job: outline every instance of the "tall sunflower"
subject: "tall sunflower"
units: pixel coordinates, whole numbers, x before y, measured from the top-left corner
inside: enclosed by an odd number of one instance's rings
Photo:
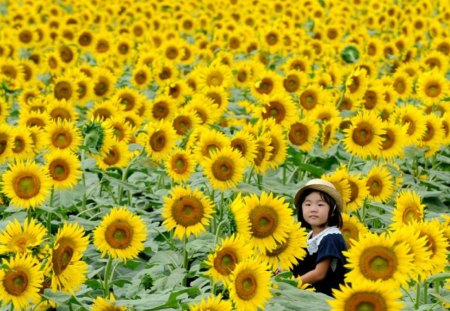
[[[8,259],[3,259],[2,265],[3,263],[2,269],[0,269],[0,296],[3,304],[6,305],[12,303],[13,308],[20,310],[24,309],[30,306],[30,302],[36,303],[40,301],[41,297],[39,293],[43,279],[43,273],[40,269],[38,261],[30,255],[26,254],[18,254]]]
[[[189,311],[202,311],[206,310],[225,311],[232,311],[232,305],[231,301],[222,299],[221,295],[218,296],[210,296],[206,299],[205,300],[203,296],[200,302],[198,303],[191,304],[189,307]]]
[[[357,241],[355,241],[350,249],[344,253],[348,260],[347,266],[350,270],[346,275],[346,280],[356,283],[365,281],[376,282],[381,282],[383,287],[392,288],[397,288],[401,285],[406,285],[410,274],[411,269],[413,269],[412,256],[409,252],[409,246],[405,243],[398,243],[393,237],[383,234],[368,233]]]
[[[421,197],[413,190],[403,190],[398,193],[395,202],[395,207],[392,213],[392,228],[399,228],[405,225],[411,224],[413,222],[422,222],[424,217],[424,211],[425,205],[421,201]]]
[[[195,170],[197,162],[192,154],[188,151],[183,149],[178,148],[173,150],[173,152],[166,158],[165,165],[166,171],[169,177],[175,182],[180,183],[185,182],[189,179],[191,175]]]
[[[404,305],[400,300],[402,295],[399,289],[392,290],[392,288],[387,287],[378,282],[359,281],[361,282],[343,285],[339,290],[334,290],[333,293],[335,299],[327,301],[330,306],[332,311],[339,311],[343,310],[354,311],[362,310],[385,311],[396,311],[402,309]]]
[[[99,250],[102,254],[103,258],[107,254],[113,258],[118,258],[124,261],[136,258],[144,248],[144,243],[146,239],[146,227],[142,218],[134,214],[124,207],[114,207],[109,214],[105,215],[99,225],[95,228],[93,233],[94,239],[93,243]]]
[[[263,191],[259,197],[255,193],[242,199],[239,197],[233,202],[232,209],[237,225],[237,232],[250,242],[258,250],[263,253],[267,251],[274,251],[281,244],[285,243],[291,229],[291,225],[293,221],[292,217],[292,210],[282,197],[276,197],[271,193],[267,193]]]
[[[45,155],[47,163],[46,165],[50,176],[52,185],[57,189],[63,189],[72,188],[75,186],[81,175],[81,165],[80,161],[76,155],[66,149],[56,149],[53,151]]]
[[[189,187],[185,188],[179,186],[171,188],[170,197],[164,197],[164,205],[162,211],[162,217],[164,218],[163,225],[169,230],[175,229],[174,233],[177,238],[182,239],[191,235],[198,236],[200,233],[205,231],[214,213],[213,204],[202,192],[196,189],[192,190]]]
[[[52,291],[62,290],[73,294],[85,281],[88,268],[87,263],[81,260],[82,257],[89,243],[89,238],[85,235],[84,228],[75,223],[73,224],[65,223],[59,228],[55,238],[54,245],[48,262],[50,273]]]
[[[176,113],[178,106],[178,101],[168,95],[159,95],[152,100],[149,104],[149,113],[148,113],[150,121],[172,120]]]
[[[82,142],[81,134],[77,126],[72,122],[57,120],[59,121],[54,122],[50,122],[46,128],[46,137],[47,145],[51,148],[68,149],[74,152],[78,151],[78,149]]]
[[[214,253],[210,254],[205,262],[210,268],[207,270],[206,274],[211,276],[216,283],[221,281],[225,284],[229,284],[231,274],[234,270],[237,264],[242,261],[245,260],[253,255],[253,249],[241,235],[232,235],[221,240],[220,244],[215,246]]]
[[[385,202],[390,199],[394,189],[393,179],[390,172],[387,167],[380,164],[381,165],[374,165],[367,174],[366,179],[366,185],[368,189],[369,193],[369,198],[377,202]]]
[[[347,151],[362,158],[366,158],[370,156],[378,155],[380,147],[382,143],[382,138],[383,130],[381,126],[381,120],[374,111],[364,111],[363,112],[352,118],[350,127],[345,130],[344,146]]]
[[[244,177],[245,161],[242,157],[239,151],[235,150],[230,147],[224,147],[223,149],[216,151],[211,151],[211,158],[204,158],[204,160],[201,164],[203,168],[204,173],[207,177],[211,185],[215,189],[226,190],[237,186],[242,181]]]
[[[28,161],[24,162],[22,161],[11,165],[5,174],[4,172],[2,184],[5,195],[9,197],[13,205],[19,206],[25,208],[34,208],[36,207],[45,201],[50,190],[50,179],[46,170],[35,162]]]
[[[288,231],[288,235],[285,242],[278,243],[275,249],[271,250],[267,250],[258,254],[259,258],[269,266],[273,271],[279,268],[282,270],[289,270],[302,259],[306,255],[306,251],[305,251],[307,244],[306,232],[305,228],[301,227],[300,223],[291,223]]]
[[[242,310],[255,311],[258,309],[264,309],[265,302],[272,297],[270,290],[270,279],[271,275],[266,265],[255,259],[251,258],[237,264],[231,276],[231,281],[229,286],[230,296],[235,305],[237,310]]]
[[[172,150],[175,146],[176,142],[176,133],[174,129],[169,122],[163,121],[159,121],[161,122],[148,123],[145,129],[146,132],[138,136],[138,141],[145,149],[147,153],[153,160],[158,161],[163,160]]]
[[[0,232],[0,253],[12,252],[17,253],[28,253],[32,252],[33,248],[38,247],[43,242],[46,237],[47,231],[45,227],[41,224],[36,221],[36,220],[32,218],[24,220],[23,227],[16,218],[12,221],[8,222],[5,229]]]

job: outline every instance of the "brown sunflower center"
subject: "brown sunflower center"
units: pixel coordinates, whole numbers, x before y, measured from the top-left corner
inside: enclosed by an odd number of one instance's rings
[[[386,129],[385,133],[381,135],[382,139],[383,139],[382,144],[382,150],[389,150],[394,144],[396,140],[395,139],[395,132],[390,129]]]
[[[213,262],[214,267],[220,274],[225,275],[229,275],[234,269],[238,261],[238,257],[237,254],[234,249],[233,249],[229,247],[224,247],[218,252],[217,253],[214,259],[214,264]]]
[[[351,240],[349,239],[353,239],[357,240],[359,235],[359,231],[357,227],[354,224],[346,222],[347,223],[344,223],[342,228],[341,231],[344,238],[347,243],[348,246],[350,244],[347,242]]]
[[[108,41],[104,39],[101,39],[97,41],[96,47],[96,51],[100,53],[104,53],[108,51],[110,47],[110,45]]]
[[[371,124],[367,122],[362,122],[357,124],[355,129],[353,130],[352,137],[353,142],[361,146],[365,146],[371,143],[374,137],[373,128]]]
[[[125,94],[121,94],[120,99],[120,103],[125,106],[125,111],[129,111],[133,109],[136,103],[136,101],[135,97],[131,94],[123,93]]]
[[[174,156],[171,161],[172,165],[172,169],[178,174],[182,174],[186,172],[188,168],[188,162],[187,158],[183,155],[181,154],[177,154],[179,155]]]
[[[372,90],[368,90],[365,92],[364,99],[364,104],[365,108],[369,110],[374,108],[376,106],[378,97],[376,92]]]
[[[276,123],[281,123],[284,119],[286,115],[286,111],[285,107],[281,102],[277,101],[270,101],[265,107],[265,112],[261,116],[265,119],[271,118],[275,119]]]
[[[300,96],[300,103],[302,107],[306,110],[310,110],[314,108],[317,104],[317,95],[314,91],[310,90],[305,90]]]
[[[118,163],[120,159],[120,154],[119,150],[115,147],[111,147],[106,154],[103,159],[103,162],[110,166],[112,166]]]
[[[345,310],[360,311],[380,311],[387,310],[385,299],[380,295],[376,293],[370,292],[357,292],[352,295],[346,302],[345,306]]]
[[[62,238],[58,241],[58,245],[59,245],[57,249],[53,250],[52,262],[55,273],[57,275],[61,274],[67,267],[70,263],[74,253],[74,251],[73,246],[72,248],[73,243],[71,240]]]
[[[62,61],[66,63],[70,63],[74,58],[74,54],[72,50],[68,47],[61,47],[59,51],[60,56]]]
[[[18,270],[8,271],[6,272],[4,277],[3,284],[5,291],[9,294],[15,296],[21,296],[22,293],[25,292],[28,286],[28,275],[23,271]]]
[[[50,163],[49,168],[49,173],[53,180],[60,181],[66,180],[70,173],[70,169],[68,164],[65,160],[61,159],[55,159]]]
[[[134,75],[134,81],[135,81],[137,85],[144,85],[147,81],[148,80],[147,73],[143,70],[138,70]]]
[[[173,126],[175,130],[178,135],[183,135],[192,127],[192,123],[190,118],[187,116],[182,115],[177,117],[173,120]]]
[[[266,41],[268,44],[269,45],[274,45],[278,43],[279,39],[277,34],[273,32],[271,32],[266,35]]]
[[[84,47],[89,46],[92,42],[93,39],[92,34],[91,34],[87,32],[83,32],[79,37],[78,41],[79,45]]]
[[[422,140],[426,142],[431,141],[435,134],[435,130],[433,125],[429,122],[427,122],[426,125],[426,130],[425,134],[422,139]]]
[[[299,89],[300,85],[300,81],[297,75],[291,74],[290,73],[283,81],[283,85],[286,91],[291,93],[296,91]]]
[[[236,150],[238,150],[244,157],[247,153],[247,144],[245,140],[240,138],[236,138],[231,141],[231,147]]]
[[[253,298],[256,294],[257,292],[257,287],[258,285],[256,279],[254,275],[251,271],[246,271],[244,270],[237,275],[234,284],[235,282],[235,287],[236,293],[241,299],[245,300],[249,300]]]
[[[125,249],[131,245],[132,243],[134,231],[133,227],[127,222],[120,219],[117,219],[107,226],[105,233],[105,239],[108,244],[113,248],[118,249]]]
[[[165,55],[168,59],[173,60],[177,58],[179,54],[177,47],[171,46],[172,47],[168,47],[165,52]]]
[[[234,171],[234,162],[230,159],[226,157],[219,157],[219,158],[215,160],[212,166],[212,172],[215,178],[221,181],[227,181],[231,179],[232,179]]]
[[[220,107],[222,106],[223,100],[222,102],[222,97],[219,93],[215,92],[209,92],[205,95],[209,98],[216,104]]]
[[[68,110],[63,107],[57,107],[50,112],[50,116],[55,120],[59,119],[64,120],[69,120],[70,122],[72,115],[71,117],[71,113]]]
[[[171,78],[172,74],[172,70],[171,69],[167,67],[163,67],[160,73],[159,74],[159,78],[162,80],[166,80],[170,78]]]
[[[244,69],[240,69],[237,73],[237,80],[241,83],[245,83],[243,82],[247,81],[248,75],[246,70]]]
[[[280,143],[278,139],[276,137],[272,136],[270,145],[272,148],[271,153],[269,158],[269,162],[270,161],[274,160],[277,155],[279,154],[280,150]]]
[[[253,236],[257,238],[265,238],[271,236],[276,230],[278,226],[279,222],[278,215],[276,211],[272,207],[266,206],[258,206],[250,212],[250,218]]]
[[[32,38],[32,34],[31,32],[27,30],[24,30],[20,32],[19,36],[19,40],[23,43],[27,43],[31,42]]]
[[[63,81],[61,81],[57,83],[54,88],[54,95],[58,100],[65,99],[70,99],[72,95],[72,88],[69,82]]]
[[[256,89],[257,92],[261,94],[270,94],[274,87],[274,82],[269,78],[263,78]]]
[[[421,235],[426,237],[426,246],[428,250],[432,253],[432,257],[436,254],[437,248],[437,246],[434,238],[429,234],[425,233],[421,233]]]
[[[38,176],[31,173],[24,173],[16,177],[13,182],[13,187],[16,195],[22,199],[29,199],[35,196],[39,193],[41,186],[41,182]]]
[[[441,93],[442,89],[440,84],[437,82],[429,82],[425,87],[425,94],[429,97],[433,97],[431,98],[438,97]]]
[[[219,86],[223,83],[224,79],[221,73],[217,71],[218,72],[212,72],[207,78],[207,85],[210,86]]]
[[[26,145],[24,138],[19,136],[16,136],[14,142],[14,147],[12,149],[13,152],[17,154],[18,153],[22,152],[25,149]]]
[[[107,108],[101,108],[102,107],[95,109],[95,111],[93,113],[94,117],[103,120],[109,119],[112,115],[112,111]]]
[[[162,151],[166,145],[167,141],[165,132],[161,130],[155,132],[150,136],[149,143],[153,151],[158,152]]]
[[[63,149],[67,147],[71,144],[72,138],[70,134],[66,132],[56,131],[52,136],[52,141],[53,145],[59,148]]]
[[[168,103],[167,103],[163,101],[160,101],[155,103],[152,109],[152,113],[154,118],[159,120],[163,119],[167,117],[169,113],[169,110]]]
[[[361,255],[360,262],[360,269],[362,274],[367,278],[371,280],[387,280],[391,278],[397,270],[398,263],[396,253],[395,255],[394,251],[387,247],[376,245],[378,246],[372,246],[364,250]]]
[[[366,183],[369,189],[370,194],[373,196],[377,196],[382,192],[383,188],[383,181],[377,176],[371,176],[367,181],[367,183]]]
[[[353,181],[348,179],[348,180],[350,187],[351,192],[350,194],[350,198],[348,203],[352,203],[353,202],[358,198],[359,192],[359,188],[357,184]]]
[[[348,88],[350,92],[352,94],[356,92],[360,87],[361,82],[359,77],[357,76],[353,76],[349,79],[351,79],[350,84],[349,82]]]
[[[277,243],[276,247],[272,250],[268,251],[266,251],[266,256],[271,257],[276,257],[283,253],[287,248],[289,245],[289,236],[284,243]]]
[[[419,211],[418,207],[414,205],[410,205],[412,206],[406,206],[404,210],[402,215],[402,219],[405,224],[412,223],[412,222],[421,220],[421,214]]]
[[[266,149],[263,143],[262,142],[258,142],[257,145],[257,151],[256,156],[254,160],[254,162],[257,166],[261,165],[267,154]]]
[[[406,82],[402,79],[404,78],[398,78],[394,81],[393,86],[394,88],[397,93],[402,94],[406,91]]]
[[[110,87],[110,82],[107,78],[103,77],[100,77],[96,84],[95,82],[94,89],[94,93],[98,96],[104,96],[108,91]]]
[[[195,197],[191,196],[182,196],[173,203],[172,208],[172,216],[177,224],[186,227],[195,225],[201,222],[204,215],[204,209],[203,205],[201,201]]]
[[[289,136],[288,136],[291,143],[297,146],[300,146],[306,142],[308,138],[309,133],[309,129],[308,128],[305,124],[296,122],[292,125],[289,132]]]

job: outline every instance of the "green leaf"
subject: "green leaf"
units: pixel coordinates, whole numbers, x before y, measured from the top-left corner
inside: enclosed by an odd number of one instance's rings
[[[359,53],[358,49],[354,46],[346,46],[341,52],[341,56],[344,61],[348,63],[355,63],[359,58]]]

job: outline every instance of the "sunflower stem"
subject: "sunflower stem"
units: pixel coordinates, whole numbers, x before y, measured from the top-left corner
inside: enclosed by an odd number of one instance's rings
[[[258,189],[260,189],[261,191],[262,187],[263,179],[263,175],[259,174],[257,174],[257,179]]]
[[[110,290],[110,286],[109,282],[111,278],[112,266],[113,259],[112,256],[109,256],[107,264],[105,269],[104,280],[104,297],[107,298],[109,294]]]
[[[185,276],[183,279],[183,284],[181,284],[185,287],[187,286],[188,270],[188,258],[187,243],[187,239],[188,241],[187,235],[184,235],[183,240],[183,268],[187,271],[185,272]]]
[[[286,179],[287,171],[286,164],[285,162],[282,166],[282,184],[285,185],[286,183]]]
[[[420,276],[419,276],[416,286],[416,297],[415,306],[415,310],[419,309],[420,303],[420,289],[421,287]]]
[[[351,154],[347,167],[347,171],[350,171],[353,164],[354,159],[354,155],[352,154]]]
[[[51,227],[52,213],[49,211],[47,214],[47,230],[49,234],[51,231]],[[53,209],[54,191],[54,186],[51,187],[50,198],[49,205],[50,209]]]

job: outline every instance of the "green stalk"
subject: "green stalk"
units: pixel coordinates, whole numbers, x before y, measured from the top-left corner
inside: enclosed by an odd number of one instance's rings
[[[348,163],[347,168],[348,171],[350,171],[353,164],[354,159],[354,155],[352,153]]]
[[[104,278],[104,296],[106,299],[109,295],[110,289],[110,284],[109,284],[112,274],[112,264],[113,260],[112,256],[109,256],[107,264],[105,269]]]
[[[185,272],[185,276],[183,279],[183,284],[181,284],[185,287],[187,286],[188,268],[188,256],[187,245],[187,241],[188,239],[186,235],[184,235],[183,240],[183,268],[187,271]]]
[[[52,214],[49,210],[47,217],[47,230],[49,234],[51,231],[51,226]],[[54,192],[54,186],[51,187],[50,200],[49,205],[51,209],[53,208]]]
[[[414,306],[415,310],[419,309],[420,303],[420,290],[421,284],[420,280],[420,276],[419,276],[416,286],[416,299],[415,304]]]
[[[258,174],[257,175],[257,181],[258,189],[262,189],[263,177],[262,175]]]
[[[286,175],[287,171],[286,173],[287,167],[286,169],[286,164],[285,162],[282,166],[282,184],[285,185],[286,183]]]

